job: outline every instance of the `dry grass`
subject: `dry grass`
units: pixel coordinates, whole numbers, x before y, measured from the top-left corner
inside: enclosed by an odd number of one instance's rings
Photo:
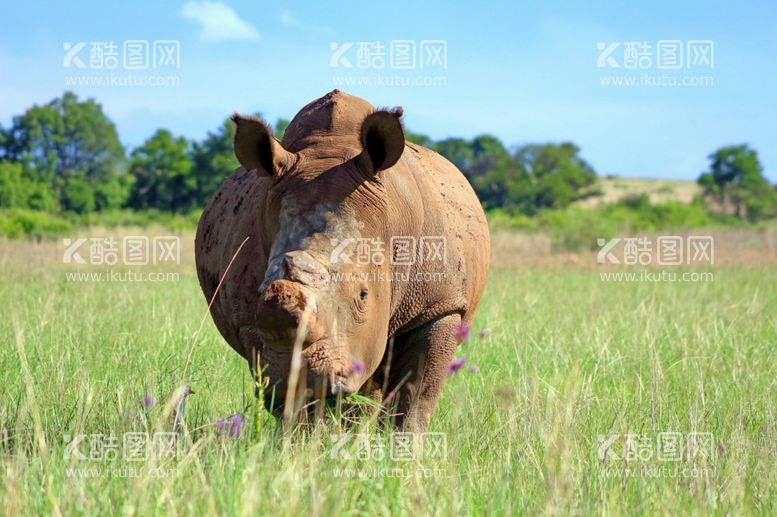
[[[601,268],[596,261],[597,251],[554,251],[550,237],[540,234],[527,234],[515,232],[497,232],[492,237],[492,248],[491,267],[497,270],[507,270],[526,267],[555,270],[561,268],[581,269],[586,270]],[[656,233],[637,233],[626,237],[647,237],[655,246],[656,238],[663,235],[693,236],[712,236],[714,240],[715,256],[715,264],[725,266],[777,266],[777,225],[771,225],[763,228],[718,228]]]

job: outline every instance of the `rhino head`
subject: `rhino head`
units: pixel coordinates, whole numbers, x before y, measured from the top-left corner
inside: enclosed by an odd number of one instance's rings
[[[235,153],[242,166],[269,183],[266,200],[258,215],[267,261],[266,274],[256,289],[258,294],[254,329],[263,344],[259,364],[275,389],[274,398],[278,410],[286,396],[294,346],[301,348],[301,368],[296,396],[320,400],[333,394],[357,391],[378,368],[384,355],[390,317],[392,292],[388,260],[383,262],[356,260],[358,244],[365,239],[388,243],[388,219],[390,208],[383,176],[401,157],[405,145],[400,108],[391,111],[373,111],[336,131],[313,132],[285,146],[275,139],[267,126],[258,119],[236,115]]]

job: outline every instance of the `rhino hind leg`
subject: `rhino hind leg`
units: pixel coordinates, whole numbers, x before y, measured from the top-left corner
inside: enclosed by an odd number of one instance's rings
[[[454,358],[457,344],[452,332],[461,322],[461,316],[457,314],[449,314],[427,323],[401,337],[399,360],[392,364],[389,383],[390,390],[396,394],[393,400],[395,404],[396,424],[401,430],[413,432],[422,432],[426,430],[447,376],[448,367]]]

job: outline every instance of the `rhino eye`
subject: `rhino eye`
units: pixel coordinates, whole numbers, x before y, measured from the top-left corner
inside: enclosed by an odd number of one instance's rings
[[[366,301],[368,297],[368,290],[365,288],[360,291],[359,297],[361,301]]]

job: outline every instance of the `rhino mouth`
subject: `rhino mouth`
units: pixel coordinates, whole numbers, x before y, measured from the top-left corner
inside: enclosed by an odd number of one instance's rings
[[[326,408],[335,408],[339,401],[345,400],[350,392],[341,394],[327,396],[325,399],[315,399],[305,402],[299,410],[300,414],[311,415],[322,406]],[[285,401],[266,397],[263,402],[266,410],[277,418],[282,418],[285,410]]]
[[[336,375],[330,378],[318,379],[317,389],[305,388],[305,393],[300,397],[301,411],[308,413],[312,413],[322,405],[325,407],[333,407],[337,404],[338,400],[342,400],[350,394],[358,392],[352,388],[349,378],[343,375]],[[281,417],[285,409],[286,397],[286,392],[287,388],[282,388],[266,394],[263,402],[267,411],[277,417]]]
[[[295,397],[303,407],[316,407],[318,402],[329,404],[346,395],[357,392],[359,388],[357,379],[350,373],[346,363],[345,347],[336,345],[327,337],[314,342],[301,350],[301,365],[295,390]],[[263,347],[262,362],[266,377],[269,377],[270,387],[265,393],[265,407],[274,414],[282,413],[291,379],[292,350],[280,351],[270,347]]]

